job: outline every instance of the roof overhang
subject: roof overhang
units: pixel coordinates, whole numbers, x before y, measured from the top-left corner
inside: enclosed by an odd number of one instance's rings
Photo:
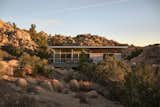
[[[60,49],[64,48],[65,49],[106,49],[110,48],[115,49],[125,49],[129,47],[127,46],[47,46],[50,48],[56,49]]]

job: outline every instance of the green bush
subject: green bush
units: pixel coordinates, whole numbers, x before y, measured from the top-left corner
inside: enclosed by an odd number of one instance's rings
[[[97,65],[95,65],[91,63],[83,63],[80,67],[80,73],[84,74],[88,78],[92,78],[93,80],[98,82],[104,85],[109,93],[106,97],[111,99],[112,100],[120,101],[125,107],[160,107],[160,67],[152,67],[151,65],[143,64],[137,66],[131,69],[129,66],[113,57],[106,57],[108,58],[101,62]]]
[[[93,80],[93,82],[95,78],[95,74],[96,64],[92,63],[84,62],[82,63],[81,63],[78,69],[79,69],[79,73],[82,75],[79,75],[79,79],[86,80]],[[76,77],[76,79],[77,79],[77,78]]]
[[[122,83],[126,80],[124,78],[127,73],[131,71],[131,68],[126,64],[120,61],[119,61],[114,57],[108,57],[102,61],[98,64],[91,63],[84,61],[84,62],[80,64],[79,69],[80,73],[84,75],[84,77],[85,79],[85,76],[90,80],[96,81],[102,83],[102,84],[106,83],[115,82]]]
[[[11,55],[6,52],[2,50],[0,50],[0,59],[5,59],[3,60],[8,59],[14,58],[11,56]]]
[[[20,68],[24,68],[26,66],[31,66],[32,68],[32,72],[33,70],[32,75],[41,74],[48,76],[48,75],[52,73],[53,69],[53,68],[48,65],[48,61],[44,59],[40,59],[39,57],[35,56],[30,56],[29,54],[25,53],[19,58],[19,66]]]
[[[159,107],[160,105],[160,85],[158,84],[160,80],[160,72],[157,72],[154,68],[149,65],[141,65],[135,69],[126,76],[126,81],[124,85],[125,89],[124,91],[125,93],[125,100],[127,100],[123,103],[128,107]]]
[[[131,51],[131,54],[126,57],[127,60],[131,60],[132,58],[136,57],[141,54],[143,50],[141,49],[136,48],[132,53]]]
[[[48,47],[48,37],[47,36],[49,35],[46,35],[42,32],[37,33],[36,29],[36,25],[34,24],[32,24],[30,29],[29,32],[33,41],[38,45],[38,47],[35,51],[35,55],[40,57],[41,58],[48,58],[50,54],[51,51]]]
[[[98,64],[95,71],[96,72],[97,80],[101,81],[103,83],[115,82],[122,83],[124,81],[126,80],[124,78],[127,73],[130,72],[131,69],[130,68],[128,65],[120,61],[119,61],[114,57],[107,57],[106,59]]]
[[[9,45],[3,48],[3,50],[4,50],[13,56],[20,57],[23,53],[24,52],[23,49],[14,47],[15,46]]]

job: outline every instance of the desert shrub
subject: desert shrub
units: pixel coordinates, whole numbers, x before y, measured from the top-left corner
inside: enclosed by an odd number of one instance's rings
[[[4,59],[5,60],[14,58],[11,56],[11,55],[6,52],[2,50],[0,50],[0,59]]]
[[[5,52],[1,50],[0,51],[0,58],[2,58],[6,56],[7,56],[9,55]]]
[[[95,74],[96,64],[92,63],[84,62],[82,63],[81,63],[78,69],[79,69],[79,73],[82,74],[78,76],[80,77],[76,79],[89,80],[94,80],[95,78]]]
[[[82,53],[80,55],[79,67],[78,68],[79,72],[81,75],[80,74],[78,78],[75,79],[88,80],[94,80],[95,74],[95,72],[96,64],[91,62],[91,59],[87,56],[89,55],[85,53],[85,50],[82,50]]]
[[[125,75],[129,72],[130,72],[130,67],[126,64],[120,61],[119,61],[114,57],[107,57],[104,61],[100,62],[97,66],[95,72],[98,82],[99,81],[103,83],[116,82],[122,83],[124,80]]]
[[[9,45],[4,47],[3,46],[3,50],[4,50],[13,56],[20,57],[23,53],[23,49],[14,47],[15,46]]]
[[[82,73],[79,72],[81,71],[77,71],[75,72],[70,72],[65,75],[63,79],[64,79],[64,81],[68,83],[69,82],[71,81],[69,80],[75,80],[73,79],[78,80],[87,80],[87,76],[86,76]]]
[[[13,21],[12,25],[14,30],[18,29],[17,28],[17,26]]]
[[[106,57],[108,58],[101,62],[93,69],[89,63],[81,66],[81,73],[86,74],[87,77],[94,77],[94,81],[96,81],[106,86],[109,94],[106,96],[105,97],[109,98],[112,100],[120,101],[124,106],[129,107],[159,107],[160,105],[160,69],[159,67],[155,68],[150,65],[143,64],[139,65],[138,66],[131,69],[128,65],[122,62],[117,60],[113,57]],[[88,71],[87,73],[85,72]]]
[[[48,34],[47,36],[43,34],[45,33],[41,32],[37,33],[36,29],[36,25],[34,24],[32,24],[30,29],[29,32],[33,41],[38,45],[38,48],[34,51],[36,51],[35,54],[41,58],[48,58],[48,57],[50,54],[50,49],[48,49],[48,37],[47,39]]]
[[[48,61],[44,59],[40,59],[39,57],[35,56],[30,56],[29,54],[25,53],[19,58],[19,68],[26,68],[26,66],[31,66],[32,67],[32,71],[33,71],[32,75],[36,75],[37,73],[42,74],[47,76],[52,73],[52,69],[53,71],[52,67],[48,66]],[[21,72],[19,69],[18,72],[20,71]]]
[[[158,72],[153,68],[149,65],[141,65],[135,69],[126,76],[126,81],[124,85],[125,89],[124,91],[125,93],[125,100],[124,104],[128,107],[159,107],[160,105],[160,88],[159,84],[160,78],[160,73]]]
[[[49,65],[45,65],[43,68],[43,73],[42,74],[50,78],[54,77],[53,76],[52,73],[53,75],[53,70],[54,68],[53,67]]]
[[[131,51],[131,54],[126,57],[127,60],[131,60],[132,58],[136,57],[141,54],[143,50],[141,49],[136,48],[132,53]]]
[[[41,57],[39,58],[43,58],[48,59],[50,55],[51,57],[52,55],[52,50],[47,47],[39,47],[39,48],[35,50],[35,55]]]
[[[108,57],[105,59],[97,65],[93,63],[84,62],[81,64],[80,65],[79,69],[80,73],[84,74],[85,75],[84,78],[86,75],[89,80],[97,81],[102,83],[113,82],[123,82],[124,80],[125,74],[126,76],[127,72],[130,72],[131,71],[130,67],[126,64],[120,61],[119,61],[114,57]]]
[[[80,63],[81,64],[82,62],[82,64],[90,61],[88,54],[85,53],[85,50],[82,50],[82,53],[80,55],[80,59],[79,57]]]

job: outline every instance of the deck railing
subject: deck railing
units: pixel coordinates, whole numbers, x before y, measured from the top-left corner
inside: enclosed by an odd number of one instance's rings
[[[65,64],[63,63],[68,64],[75,64],[79,63],[79,59],[77,58],[49,58],[49,62],[55,64],[53,63],[61,64]]]

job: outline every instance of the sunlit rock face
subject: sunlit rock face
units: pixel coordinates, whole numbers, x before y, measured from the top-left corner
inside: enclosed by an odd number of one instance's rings
[[[74,46],[72,45],[76,46],[74,45],[79,46],[112,46],[123,45],[115,41],[106,39],[105,37],[97,36],[99,35],[84,34],[79,34],[81,35],[77,35],[76,37],[67,36],[59,35],[50,36],[49,38],[50,44],[48,45],[67,45],[65,46],[69,45]]]
[[[14,68],[18,66],[18,61],[17,60],[3,61],[0,60],[0,69],[1,67],[0,72],[1,76],[4,75],[11,75],[11,77],[14,73],[12,72],[14,72]]]
[[[142,63],[153,64],[160,65],[160,45],[156,44],[157,45],[150,45],[143,48],[143,51],[139,56],[132,59],[131,62],[134,62],[138,64],[138,63]]]
[[[0,46],[9,45],[9,44],[13,46],[18,48],[19,47],[23,47],[21,48],[33,50],[36,49],[37,46],[31,38],[31,37],[28,31],[17,28],[15,29],[12,24],[3,22],[4,21],[0,20]]]

